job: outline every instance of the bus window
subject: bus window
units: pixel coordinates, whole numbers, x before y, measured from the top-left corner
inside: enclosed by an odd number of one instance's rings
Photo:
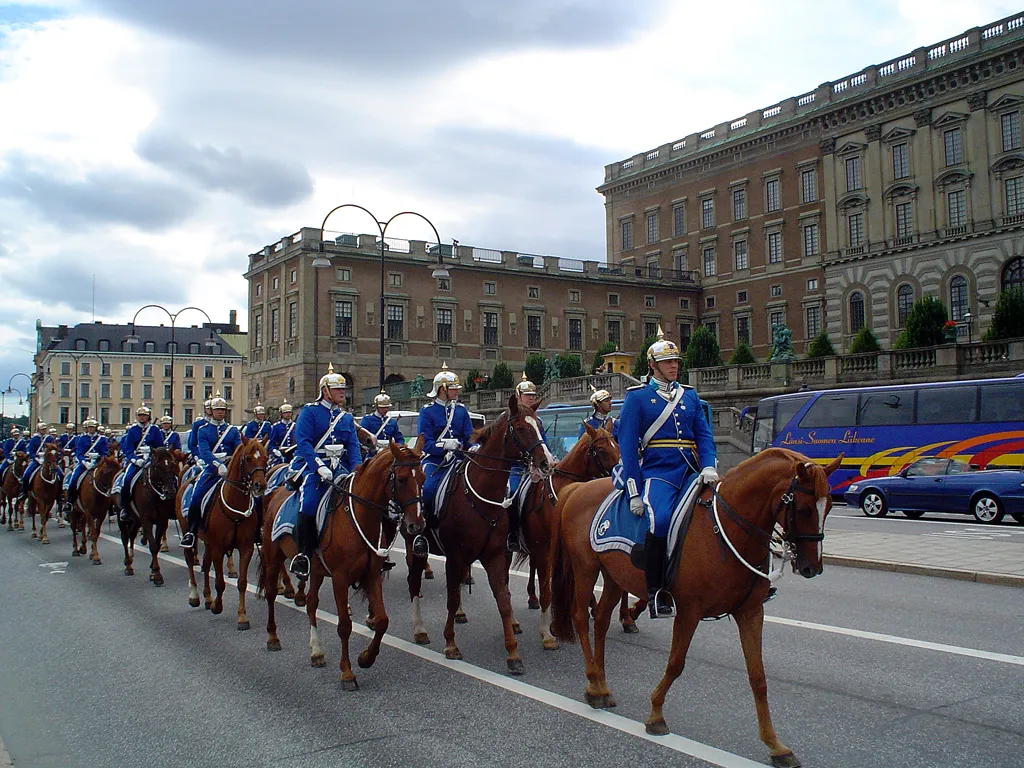
[[[972,423],[976,421],[976,412],[977,388],[973,386],[960,386],[958,387],[928,387],[920,389],[917,394],[917,424]]]
[[[757,407],[753,435],[752,450],[755,454],[771,446],[774,435],[774,421],[775,403],[769,402],[762,402]]]
[[[780,431],[784,429],[809,400],[814,396],[812,395],[801,395],[803,396],[792,397],[781,399],[777,402],[777,406],[775,420],[775,428],[772,435],[772,439],[778,435]]]
[[[1013,421],[1017,422],[1024,421],[1024,384],[1010,383],[1002,384],[981,384],[980,420],[984,422]]]
[[[906,390],[880,390],[868,392],[861,394],[857,424],[863,426],[884,426],[912,424],[914,415],[914,390]]]
[[[851,427],[856,424],[858,397],[857,393],[837,393],[835,394],[822,394],[811,406],[799,424],[801,428]]]

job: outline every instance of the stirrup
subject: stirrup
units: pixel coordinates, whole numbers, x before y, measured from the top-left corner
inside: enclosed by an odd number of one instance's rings
[[[383,573],[387,573],[397,565],[395,561],[386,556],[383,561],[381,570]]]
[[[412,551],[414,556],[425,557],[429,554],[429,545],[425,535],[419,534],[413,538],[412,545]]]
[[[651,619],[666,618],[670,618],[675,616],[675,606],[673,597],[665,588],[657,590],[653,595],[648,594],[648,610]]]
[[[777,588],[773,584],[769,589],[767,594],[762,603],[765,604],[777,597]]]
[[[506,542],[506,552],[513,553],[518,553],[522,551],[521,545],[520,545],[518,533],[509,533]]]
[[[119,514],[119,519],[124,522],[130,522],[134,515],[126,508],[122,508]]]
[[[308,556],[304,553],[300,552],[293,557],[289,566],[290,573],[303,582],[308,579],[310,568],[310,561]]]
[[[181,548],[190,548],[194,547],[196,542],[194,533],[188,530],[181,538],[179,543]]]

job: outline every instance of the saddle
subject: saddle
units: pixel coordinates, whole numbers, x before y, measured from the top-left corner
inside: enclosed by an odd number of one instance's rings
[[[298,521],[299,509],[299,491],[291,491],[286,499],[279,508],[272,525],[271,540],[277,541],[287,536],[293,535]],[[317,523],[318,541],[322,538],[334,506],[333,502],[336,490],[330,487],[318,501],[316,519]],[[353,476],[349,475],[338,481],[340,485]]]
[[[425,482],[423,488],[423,503],[425,516],[429,527],[435,528],[440,522],[453,486],[453,479],[465,463],[465,459],[456,459],[453,454],[449,454],[445,461],[440,464],[435,472]]]

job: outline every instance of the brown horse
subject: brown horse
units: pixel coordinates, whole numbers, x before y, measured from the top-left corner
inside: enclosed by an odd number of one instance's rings
[[[111,509],[116,506],[112,491],[113,482],[120,468],[117,460],[109,456],[99,457],[95,467],[86,471],[81,478],[79,489],[69,519],[73,535],[73,556],[85,555],[87,535],[91,543],[90,561],[95,565],[101,565],[101,560],[98,548],[98,539],[102,525]],[[81,543],[79,547],[78,538],[81,533]]]
[[[521,406],[514,395],[509,398],[508,410],[490,425],[474,431],[472,441],[481,447],[477,451],[466,451],[453,472],[450,495],[431,530],[434,540],[446,557],[446,574],[448,615],[444,630],[446,659],[462,659],[462,654],[455,642],[455,622],[461,603],[461,586],[471,565],[478,560],[483,564],[502,619],[507,668],[512,675],[523,675],[524,667],[518,652],[508,581],[508,573],[511,560],[506,550],[509,521],[505,496],[510,466],[522,461],[534,482],[545,480],[551,469],[548,453],[541,436],[539,423],[533,410]],[[409,579],[414,638],[420,645],[430,642],[421,616],[420,599],[422,559],[412,558]]]
[[[800,766],[792,751],[778,739],[771,722],[762,654],[763,605],[770,583],[761,565],[769,561],[772,532],[781,525],[784,548],[793,555],[793,570],[808,579],[822,572],[822,547],[825,519],[831,507],[828,475],[838,467],[842,456],[823,468],[797,452],[771,448],[747,460],[726,474],[716,491],[704,488],[683,542],[679,567],[670,590],[678,608],[673,627],[671,649],[664,676],[652,693],[650,713],[645,725],[649,734],[662,735],[668,733],[662,710],[667,690],[682,671],[693,634],[701,619],[731,615],[736,622],[756,707],[760,738],[769,748],[774,766]],[[567,487],[556,508],[559,523],[552,536],[553,632],[559,639],[569,642],[580,640],[589,680],[584,699],[596,709],[616,706],[605,679],[604,648],[610,617],[624,590],[634,594],[646,594],[644,572],[631,564],[629,555],[618,550],[596,554],[590,544],[590,530],[596,509],[613,488],[610,478]],[[599,574],[605,583],[594,618],[594,647],[590,646],[588,609]],[[727,547],[732,552],[723,559]]]
[[[307,609],[310,625],[309,643],[312,667],[325,666],[325,657],[316,621],[320,586],[328,575],[332,579],[339,620],[337,630],[342,643],[340,677],[344,691],[358,690],[358,684],[351,666],[349,649],[352,626],[348,598],[350,586],[357,589],[368,599],[370,614],[368,623],[374,631],[374,638],[358,658],[359,667],[367,669],[376,661],[389,621],[383,602],[383,560],[398,532],[398,525],[415,535],[425,530],[421,501],[423,474],[420,461],[423,441],[421,436],[412,447],[390,442],[390,450],[383,450],[359,466],[350,479],[341,481],[342,490],[333,492],[332,507],[319,548],[320,556],[312,561]],[[282,648],[276,630],[275,601],[285,558],[293,556],[296,550],[292,538],[285,537],[276,542],[270,540],[274,517],[290,491],[280,487],[270,498],[264,522],[264,548],[259,570],[259,593],[264,594],[268,604],[267,649],[273,652]]]
[[[35,516],[39,515],[41,519],[38,536],[42,544],[50,544],[46,529],[51,510],[61,496],[62,488],[59,471],[60,447],[54,442],[43,444],[40,449],[43,453],[43,459],[30,484],[26,503],[32,522],[32,537],[37,538]]]
[[[597,430],[585,423],[585,431],[566,456],[555,464],[551,476],[543,483],[530,485],[525,491],[521,506],[521,526],[528,553],[516,556],[515,563],[516,567],[530,558],[531,584],[534,570],[543,575],[550,574],[551,523],[555,503],[563,488],[571,483],[609,476],[620,457],[618,446],[611,434],[602,428]],[[549,632],[550,622],[551,589],[549,579],[541,577],[540,582],[540,595],[539,606],[541,610],[540,631],[543,647],[548,650],[558,649],[558,642]],[[537,596],[530,594],[535,601]]]
[[[199,535],[204,544],[202,567],[204,582],[203,594],[206,608],[216,615],[223,611],[223,594],[225,590],[224,561],[237,548],[239,552],[237,630],[248,630],[250,626],[246,610],[246,598],[248,567],[254,551],[257,522],[254,505],[263,495],[266,487],[268,455],[260,440],[243,438],[228,462],[227,474],[219,484],[212,501],[205,528],[201,528]],[[196,548],[189,548],[184,551],[189,571],[189,604],[194,608],[199,606],[199,593],[195,574]],[[176,506],[179,522],[183,529],[187,529],[186,510],[181,510],[184,487],[179,490]],[[210,583],[211,565],[215,571],[216,598],[212,595]]]
[[[129,514],[127,521],[118,516],[118,521],[124,553],[125,575],[134,575],[134,550],[136,536],[142,531],[144,540],[150,551],[151,557],[149,580],[156,586],[163,586],[164,581],[159,564],[160,543],[169,522],[173,517],[177,478],[176,469],[168,449],[160,447],[151,450],[148,464],[143,467],[131,493],[131,500],[135,514]]]
[[[11,464],[6,470],[0,484],[0,507],[6,510],[7,531],[24,530],[24,509],[17,503],[21,490],[21,476],[23,475],[29,461],[27,453],[18,450],[15,454]]]

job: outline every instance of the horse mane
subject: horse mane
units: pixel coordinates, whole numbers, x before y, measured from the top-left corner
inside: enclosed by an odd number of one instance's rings
[[[815,487],[815,493],[819,498],[830,494],[830,485],[826,474],[822,467],[805,455],[790,449],[778,447],[771,447],[745,460],[728,472],[726,476],[748,472],[764,461],[774,459],[788,462],[794,475],[799,471],[801,465],[809,465],[812,469]]]
[[[502,429],[508,417],[508,411],[505,411],[493,422],[489,425],[475,429],[471,434],[470,442],[476,444],[482,445],[493,436],[494,432],[498,430],[500,424]]]

